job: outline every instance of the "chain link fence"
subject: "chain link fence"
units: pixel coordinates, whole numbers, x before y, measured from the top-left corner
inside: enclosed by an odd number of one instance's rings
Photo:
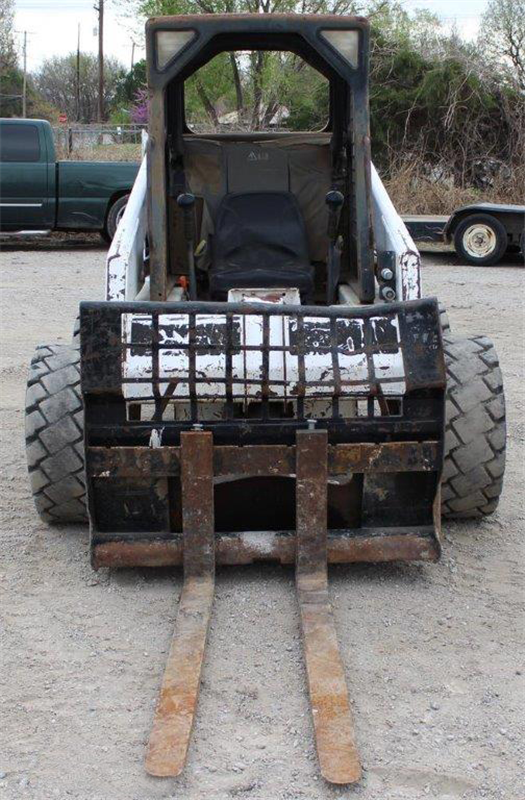
[[[135,124],[112,125],[108,124],[67,124],[53,127],[53,132],[58,159],[77,160],[101,160],[116,161],[140,160],[142,136],[147,129],[147,125]]]

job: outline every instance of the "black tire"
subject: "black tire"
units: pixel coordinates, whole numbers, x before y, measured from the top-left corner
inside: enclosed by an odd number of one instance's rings
[[[111,242],[116,232],[120,219],[129,199],[129,193],[117,199],[111,206],[108,212],[106,222],[105,229],[103,233],[104,238],[108,241]]]
[[[39,346],[31,363],[26,394],[26,451],[31,489],[38,513],[43,520],[50,523],[87,522],[83,436],[84,414],[80,390],[79,349],[65,345]]]
[[[490,339],[483,336],[468,338],[454,338],[450,335],[443,340],[447,375],[445,454],[442,482],[442,516],[450,518],[481,518],[493,512],[497,507],[502,490],[505,465],[506,427],[503,382],[496,351]]]
[[[495,217],[489,214],[478,213],[470,215],[460,221],[454,233],[454,244],[457,255],[463,260],[470,264],[480,266],[490,266],[498,263],[506,252],[508,245],[508,237],[504,225]],[[480,241],[479,250],[480,256],[475,255],[475,241]],[[483,256],[485,249],[481,246],[484,241],[489,249]],[[484,239],[484,231],[490,239]],[[474,229],[479,231],[477,238]]]

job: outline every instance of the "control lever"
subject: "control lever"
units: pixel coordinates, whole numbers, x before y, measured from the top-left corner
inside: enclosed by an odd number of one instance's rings
[[[327,267],[327,293],[326,297],[327,305],[332,305],[334,301],[335,290],[339,281],[341,253],[338,243],[338,233],[341,210],[344,202],[344,196],[339,190],[331,190],[326,194],[325,201],[328,207],[328,228],[327,232],[329,240],[329,247]]]
[[[187,252],[189,271],[189,294],[190,300],[197,300],[197,286],[195,262],[194,250],[195,236],[195,216],[194,211],[195,201],[195,197],[192,193],[186,192],[178,195],[177,199],[177,203],[183,214],[184,234],[187,246]]]

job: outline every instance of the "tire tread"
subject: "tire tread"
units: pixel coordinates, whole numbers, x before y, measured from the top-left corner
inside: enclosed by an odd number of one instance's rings
[[[80,388],[79,349],[65,345],[46,345],[38,347],[30,365],[26,396],[26,450],[29,475],[34,501],[40,517],[48,523],[87,522],[83,432],[83,412]]]
[[[502,377],[496,352],[491,340],[484,336],[465,338],[444,337],[444,351],[447,374],[445,453],[442,481],[442,516],[450,518],[481,518],[491,513],[496,509],[502,489],[505,460],[506,426]]]

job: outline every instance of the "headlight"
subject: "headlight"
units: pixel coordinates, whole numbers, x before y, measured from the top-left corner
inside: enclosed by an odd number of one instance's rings
[[[358,68],[359,58],[359,31],[355,29],[344,30],[338,29],[325,29],[320,32],[321,36],[354,68]]]
[[[156,62],[158,70],[163,70],[177,55],[196,35],[194,31],[188,30],[165,30],[156,32]]]

